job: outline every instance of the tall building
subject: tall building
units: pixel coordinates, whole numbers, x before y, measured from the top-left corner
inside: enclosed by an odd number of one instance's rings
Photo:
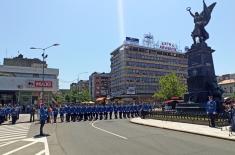
[[[76,90],[81,92],[84,91],[89,91],[89,80],[81,80],[77,83],[71,83],[70,86],[70,90]]]
[[[177,51],[174,44],[163,42],[158,47],[154,46],[142,46],[138,44],[138,39],[133,39],[127,38],[125,42],[111,53],[111,97],[114,99],[119,99],[119,101],[128,102],[134,102],[132,101],[141,102],[153,101],[152,95],[160,88],[158,84],[160,77],[168,74],[173,72],[182,77],[184,82],[186,83],[187,73],[187,58],[185,54]],[[152,42],[147,40],[147,45]],[[146,39],[151,39],[148,35]]]
[[[89,92],[93,100],[95,100],[99,98],[104,98],[109,96],[110,95],[110,91],[111,77],[110,73],[99,73],[95,72],[91,74],[89,78]]]
[[[82,92],[83,91],[89,91],[89,80],[81,80],[79,81],[77,87],[78,85],[78,91]]]
[[[12,59],[4,59],[4,65],[0,65],[0,104],[19,103],[22,105],[25,105],[35,103],[41,98],[42,87],[44,87],[44,100],[49,103],[51,102],[52,94],[58,90],[58,81],[59,69],[45,68],[44,77],[44,84],[43,81],[42,66],[43,62],[38,59],[33,59],[23,58],[23,55],[19,55],[19,56]],[[46,61],[45,64],[46,67]]]

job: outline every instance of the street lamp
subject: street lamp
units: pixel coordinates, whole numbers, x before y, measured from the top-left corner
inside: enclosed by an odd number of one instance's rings
[[[42,96],[42,103],[44,103],[44,80],[45,82],[44,78],[44,74],[45,66],[44,67],[45,59],[49,56],[46,54],[45,56],[45,53],[46,49],[50,48],[54,46],[58,46],[61,44],[54,44],[45,48],[41,48],[31,47],[30,49],[42,50],[43,51],[42,55],[43,61],[43,68],[42,66],[43,70],[42,75],[43,73],[42,80],[42,92],[41,90]]]
[[[77,89],[79,92],[79,85],[78,87],[79,81],[79,75],[89,73],[87,72],[80,72],[82,73],[78,73],[77,84]]]

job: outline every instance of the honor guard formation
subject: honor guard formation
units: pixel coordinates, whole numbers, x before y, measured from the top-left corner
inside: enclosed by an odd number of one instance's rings
[[[13,105],[15,106],[10,105],[6,105],[4,106],[0,105],[0,125],[6,121],[10,120],[11,118],[12,124],[15,124],[18,119],[19,119],[20,109],[18,105]]]
[[[87,121],[98,120],[117,119],[121,119],[132,118],[141,116],[144,117],[148,112],[152,111],[153,107],[153,104],[122,104],[124,105],[116,104],[97,105],[81,104],[65,104],[60,106],[51,106],[47,107],[44,105],[41,109],[40,111],[41,115],[45,113],[44,119],[47,119],[47,123],[52,122],[56,123],[57,122],[57,118],[60,117],[60,121],[62,122],[66,122]]]

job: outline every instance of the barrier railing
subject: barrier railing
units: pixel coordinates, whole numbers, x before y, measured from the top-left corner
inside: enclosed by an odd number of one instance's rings
[[[208,125],[209,123],[208,115],[204,112],[184,112],[166,111],[152,111],[145,114],[144,118],[156,119],[160,120],[169,121],[179,122],[197,124],[204,125]],[[216,115],[216,121],[215,119],[216,125],[216,126],[221,127],[229,125],[228,122],[228,115],[225,113],[221,113]]]

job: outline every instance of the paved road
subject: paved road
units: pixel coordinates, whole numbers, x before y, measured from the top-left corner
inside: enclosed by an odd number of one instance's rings
[[[235,154],[235,142],[201,136],[178,132],[143,126],[132,124],[127,120],[101,120],[103,121],[93,122],[62,123],[46,126],[46,129],[49,134],[48,139],[50,154],[53,155],[63,154],[70,155],[137,155],[144,155],[142,154],[151,155],[199,155],[203,154],[224,155],[228,155]]]
[[[30,155],[34,154],[39,155],[44,153],[45,151],[45,144],[47,144],[47,140],[46,137],[36,138],[31,137],[28,135],[30,130],[31,124],[32,123],[17,123],[19,124],[11,125],[4,125],[0,126],[0,154],[3,155],[12,155],[10,154],[18,155],[22,155],[22,154],[26,155]]]

